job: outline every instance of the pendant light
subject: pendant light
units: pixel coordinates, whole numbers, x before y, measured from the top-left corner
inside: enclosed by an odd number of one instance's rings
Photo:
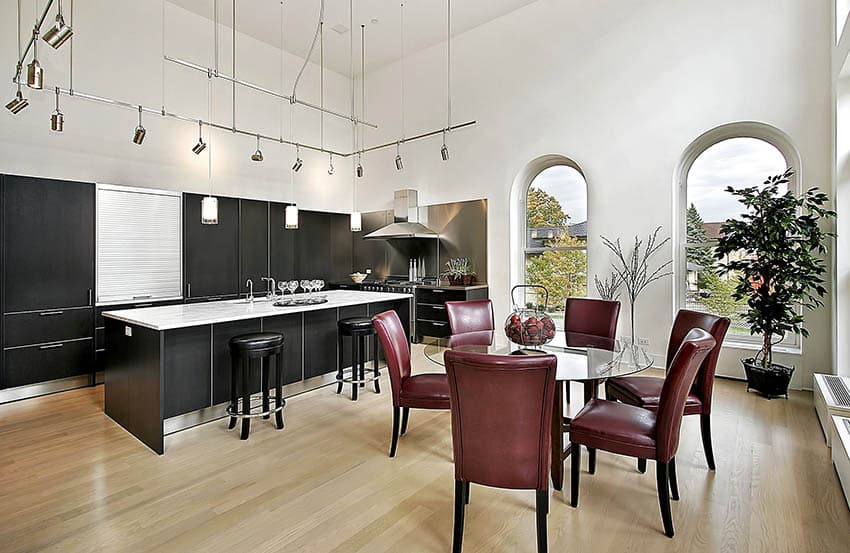
[[[64,128],[64,114],[60,111],[59,104],[60,92],[60,88],[56,86],[55,91],[55,109],[51,116],[51,130],[57,132],[63,132]]]
[[[212,178],[212,155],[211,132],[208,132],[208,173],[209,195],[201,199],[201,224],[206,225],[217,225],[219,221],[218,199],[212,196],[213,181]],[[212,93],[212,84],[211,77],[208,77],[208,119],[211,115]]]
[[[400,97],[401,119],[401,138],[396,144],[396,150],[397,154],[395,158],[395,166],[398,171],[403,170],[403,162],[400,153],[400,144],[405,140],[405,110],[404,101],[405,91],[404,84],[405,79],[404,62],[404,56],[405,52],[404,43],[404,3],[400,3],[400,48],[401,52],[400,65]]]
[[[399,171],[403,170],[403,163],[402,158],[400,154],[400,142],[397,142],[396,145],[397,154],[395,158],[395,162],[396,168]]]
[[[134,131],[132,142],[140,146],[142,144],[145,138],[146,134],[146,130],[142,123],[142,113],[143,109],[141,105],[138,108],[138,124]]]
[[[255,162],[262,162],[264,158],[262,153],[260,149],[260,136],[258,133],[256,138],[257,146],[256,150],[251,156],[251,160]]]
[[[285,229],[299,229],[299,212],[297,207],[295,204],[291,204],[285,207]]]
[[[300,149],[297,143],[295,145],[296,159],[290,171],[290,196],[292,203],[284,208],[284,228],[290,230],[294,230],[299,228],[299,211],[295,201],[295,185],[296,175],[303,165],[303,162],[300,157]],[[294,102],[290,102],[289,109],[289,121],[290,143],[294,142],[295,135],[294,112]],[[282,14],[285,7],[281,4]],[[324,3],[322,0],[322,14],[324,7]]]
[[[353,0],[349,0],[349,19],[350,41],[349,64],[350,90],[351,101],[352,127],[352,134],[354,150],[357,150],[357,137],[358,127],[356,117],[356,104],[353,69],[354,49],[353,24]],[[362,166],[360,163],[360,156],[358,153],[357,164],[352,173],[352,211],[350,215],[350,228],[351,232],[360,232],[362,229],[362,215],[356,208],[357,193],[356,192],[356,178],[362,175]]]
[[[31,62],[27,67],[27,86],[33,89],[39,90],[43,88],[43,69],[38,60],[37,48],[39,32],[37,25],[33,31],[33,58]]]
[[[206,149],[207,145],[203,140],[202,135],[202,122],[199,118],[198,122],[199,130],[199,136],[198,141],[192,148],[193,153],[197,155],[201,153]]]
[[[442,134],[442,146],[440,150],[442,161],[446,162],[450,159],[449,152],[446,142],[446,137],[447,133],[451,128],[452,112],[451,89],[451,42],[452,38],[451,31],[451,0],[447,0],[447,61],[446,65],[447,71],[447,124],[445,129]]]
[[[361,73],[360,77],[361,81],[361,102],[360,117],[365,119],[365,81],[366,77],[365,68],[365,25],[361,23]],[[357,157],[356,176],[361,179],[364,175],[364,171],[362,163],[363,134],[364,130],[355,125],[355,131],[359,130],[359,141],[360,149],[358,152]]]
[[[73,29],[65,23],[62,13],[62,4],[61,0],[58,0],[58,12],[55,20],[55,24],[46,31],[43,36],[43,40],[55,49],[60,48],[73,34]]]

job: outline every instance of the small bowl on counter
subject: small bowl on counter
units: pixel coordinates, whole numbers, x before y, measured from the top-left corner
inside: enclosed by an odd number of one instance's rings
[[[358,284],[362,283],[366,278],[368,275],[364,273],[362,273],[356,272],[358,273],[353,273],[349,275],[353,282],[357,283]]]

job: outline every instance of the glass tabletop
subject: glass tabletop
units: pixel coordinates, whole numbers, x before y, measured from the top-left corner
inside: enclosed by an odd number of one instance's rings
[[[614,340],[607,344],[594,347],[570,347],[551,345],[543,345],[532,348],[520,346],[512,343],[495,341],[489,344],[452,343],[450,339],[432,339],[423,345],[425,356],[431,361],[440,365],[445,365],[443,353],[448,349],[459,351],[504,355],[538,355],[551,354],[557,357],[557,381],[591,381],[634,374],[649,368],[653,361],[651,356],[641,347],[622,340]]]

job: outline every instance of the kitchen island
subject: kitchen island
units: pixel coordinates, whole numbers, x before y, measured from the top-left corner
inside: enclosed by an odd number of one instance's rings
[[[230,394],[230,376],[231,364],[228,342],[235,335],[261,331],[278,332],[284,335],[284,395],[289,396],[334,383],[338,360],[337,320],[349,317],[366,317],[391,309],[397,311],[409,334],[412,295],[407,294],[336,290],[323,293],[329,302],[321,304],[278,307],[264,297],[251,302],[239,300],[165,306],[104,312],[106,352],[104,381],[106,414],[158,454],[164,453],[164,436],[198,424],[223,417]],[[251,374],[252,393],[260,390],[259,374]],[[350,360],[350,343],[345,343],[342,360]],[[274,366],[270,377],[274,381]]]

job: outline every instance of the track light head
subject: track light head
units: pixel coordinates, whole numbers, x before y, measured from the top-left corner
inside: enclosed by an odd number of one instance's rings
[[[398,153],[395,159],[395,161],[396,169],[400,171],[403,170],[403,164],[402,157]]]
[[[145,138],[146,134],[146,130],[142,124],[142,108],[140,105],[138,109],[139,117],[139,122],[137,126],[134,131],[133,139],[132,140],[134,144],[141,145]]]
[[[57,132],[63,132],[64,128],[64,114],[57,109],[52,113],[51,118],[51,130]]]
[[[258,134],[257,136],[257,148],[255,152],[251,155],[251,160],[255,162],[262,162],[264,158],[262,153],[260,149],[260,138]]]
[[[199,129],[199,135],[198,142],[192,148],[193,153],[198,155],[206,149],[207,145],[203,140],[202,133],[202,121],[200,120],[198,121]]]
[[[43,36],[43,40],[55,49],[60,48],[73,34],[73,29],[65,23],[61,10],[61,0],[59,1],[59,10],[56,17],[54,26],[50,27]]]
[[[33,59],[27,66],[27,86],[34,89],[39,90],[43,88],[43,81],[44,75],[43,70],[37,58],[38,58],[37,48],[39,31],[37,26],[33,31]]]
[[[364,170],[362,165],[358,160],[358,163],[356,169],[356,175],[358,178],[362,178],[364,174]]]
[[[5,105],[6,109],[8,110],[13,114],[17,114],[29,105],[28,100],[23,97],[22,93],[19,88],[16,94],[12,101],[11,101]]]
[[[443,161],[448,161],[450,158],[449,151],[447,145],[444,143],[441,148],[441,156]]]
[[[333,154],[329,154],[329,160],[328,175],[333,175],[334,173],[333,158]]]

